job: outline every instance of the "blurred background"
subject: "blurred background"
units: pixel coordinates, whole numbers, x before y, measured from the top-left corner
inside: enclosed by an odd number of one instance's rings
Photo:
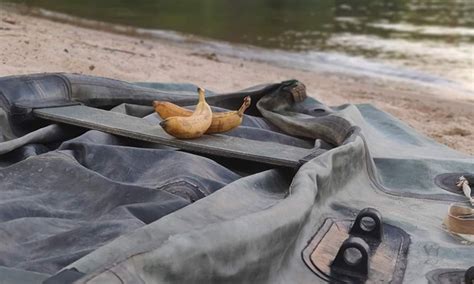
[[[201,45],[207,45],[209,51],[277,63],[303,69],[321,68],[316,62],[326,62],[358,71],[394,74],[399,76],[418,77],[428,80],[443,79],[457,83],[472,91],[474,87],[473,63],[474,57],[474,0],[468,0],[268,0],[177,0],[171,1],[159,0],[0,0],[0,2],[20,4],[45,17],[58,17],[59,13],[64,21],[64,14],[92,20],[136,27],[148,35],[185,41],[187,35],[198,36]],[[410,70],[421,71],[423,75],[396,68],[406,66]],[[256,50],[249,47],[265,48]]]

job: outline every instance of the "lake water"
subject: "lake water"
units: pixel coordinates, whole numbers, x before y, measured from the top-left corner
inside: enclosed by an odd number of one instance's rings
[[[282,64],[298,68],[311,69],[323,68],[332,65],[357,72],[368,72],[420,79],[426,81],[453,82],[470,91],[474,90],[474,0],[318,0],[167,0],[0,0],[0,2],[13,2],[83,18],[136,27],[150,35],[163,36],[166,30],[199,36],[201,49],[213,52]],[[254,49],[248,46],[261,47]],[[218,40],[213,42],[206,39]]]

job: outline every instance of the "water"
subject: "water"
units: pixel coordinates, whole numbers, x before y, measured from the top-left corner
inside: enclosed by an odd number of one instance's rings
[[[145,33],[153,34],[152,30],[170,30],[216,40],[219,42],[201,41],[201,48],[211,51],[277,63],[296,66],[305,69],[313,69],[335,64],[339,67],[357,72],[382,73],[390,75],[410,77],[431,82],[453,82],[469,90],[474,90],[474,0],[468,0],[327,0],[168,0],[6,0],[0,2],[13,2],[88,19],[141,28]],[[260,47],[266,49],[252,49],[245,45]],[[160,31],[154,35],[164,35]],[[226,43],[236,43],[240,45],[230,45]]]

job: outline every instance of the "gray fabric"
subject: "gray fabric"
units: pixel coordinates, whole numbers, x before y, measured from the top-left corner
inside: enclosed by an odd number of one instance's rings
[[[391,168],[376,168],[367,150],[370,146],[361,136],[355,135],[350,141],[312,160],[301,168],[288,188],[273,186],[273,193],[268,193],[269,184],[260,184],[256,187],[239,180],[223,188],[214,194],[131,234],[118,239],[72,265],[84,271],[96,273],[83,280],[83,283],[97,283],[121,279],[127,282],[164,283],[172,282],[201,283],[261,282],[268,283],[312,283],[320,281],[305,265],[301,258],[301,252],[326,217],[353,218],[360,208],[375,207],[381,212],[387,222],[406,230],[410,235],[411,241],[404,283],[425,282],[424,274],[439,267],[467,269],[472,263],[474,248],[450,236],[440,227],[449,204],[443,196],[437,201],[401,196],[404,192],[419,191],[426,195],[439,191],[432,183],[434,176],[441,171],[451,171],[464,166],[466,171],[474,171],[474,161],[471,157],[449,150],[442,153],[442,161],[447,162],[442,168],[432,162],[438,157],[427,160],[414,158],[422,167],[408,168],[399,167],[397,171],[404,171],[400,183],[411,183],[409,188],[390,188],[394,183],[385,184],[378,174],[390,176]],[[399,128],[404,128],[398,121],[390,120],[385,115],[378,117],[379,121],[392,126],[410,141],[422,141],[426,139],[412,131],[401,133]],[[264,180],[271,179],[267,175],[275,175],[274,170],[251,176]],[[405,145],[406,150],[399,154],[404,156],[419,149],[419,145],[411,146]],[[251,201],[244,199],[240,203],[242,193],[252,192]],[[118,252],[117,248],[127,245],[130,249],[129,253]],[[102,268],[97,270],[103,263],[116,263]],[[366,106],[362,106],[360,114],[363,118]],[[424,146],[428,153],[434,151],[430,146]],[[437,150],[445,147],[431,143]],[[222,204],[233,204],[222,208]],[[204,216],[196,220],[195,215]],[[390,194],[383,193],[389,188]],[[423,183],[414,180],[428,181]]]
[[[205,158],[171,150],[126,148],[112,136],[106,136],[102,133],[91,131],[80,137],[62,144],[58,150],[27,159],[0,170],[2,181],[0,213],[1,218],[0,229],[2,264],[39,272],[54,273],[66,264],[86,254],[110,240],[126,232],[136,229],[211,193],[229,182],[236,180],[239,176]],[[125,155],[121,154],[123,148],[127,150]]]
[[[64,127],[54,124],[53,125],[49,125],[31,132],[23,136],[6,141],[0,144],[0,155],[11,152],[12,151],[28,144],[39,143],[44,143],[42,144],[50,143],[56,141],[61,141],[75,136],[78,132],[70,129],[65,131]]]
[[[9,284],[13,283],[17,284],[21,284],[40,283],[50,277],[51,275],[40,273],[32,272],[21,270],[9,268],[0,267],[0,284]]]
[[[263,116],[288,134],[303,137],[315,139],[324,139],[328,142],[337,145],[342,144],[347,137],[350,131],[352,126],[350,122],[339,116],[334,114],[330,111],[324,110],[327,114],[322,116],[320,112],[318,116],[306,114],[299,111],[295,111],[295,107],[293,101],[293,97],[288,93],[267,95],[257,102],[257,107]],[[322,109],[319,105],[316,109]]]
[[[261,168],[249,163],[195,155],[160,146],[130,140],[95,131],[90,131],[61,143],[35,140],[35,144],[27,144],[1,156],[0,183],[0,233],[0,264],[4,270],[21,269],[45,273],[52,274],[62,269],[74,267],[87,275],[77,283],[315,283],[324,282],[308,269],[301,258],[301,252],[326,218],[353,219],[359,210],[372,206],[382,213],[385,222],[405,230],[411,238],[404,283],[426,283],[425,274],[435,269],[446,268],[466,269],[473,264],[474,248],[449,235],[440,227],[450,202],[463,200],[462,196],[438,188],[433,181],[437,174],[449,172],[474,172],[474,159],[437,143],[419,134],[396,119],[368,105],[348,105],[330,108],[313,99],[296,101],[283,90],[290,82],[254,87],[232,94],[211,95],[210,101],[219,108],[236,109],[245,95],[252,95],[257,108],[251,108],[242,127],[228,135],[245,135],[250,138],[300,146],[323,145],[327,150],[302,166],[296,174],[288,170]],[[194,87],[187,85],[143,84],[136,90],[128,83],[112,81],[112,88],[131,87],[138,92],[126,97],[112,98],[107,79],[63,74],[64,79],[74,77],[71,97],[79,98],[84,103],[103,107],[117,105],[113,110],[144,117],[154,123],[160,121],[149,107],[134,104],[150,105],[153,99],[173,99],[182,105],[192,105],[196,101],[189,98]],[[102,94],[88,96],[90,84],[78,85],[90,81],[101,83]],[[157,87],[159,92],[154,91],[145,87]]]

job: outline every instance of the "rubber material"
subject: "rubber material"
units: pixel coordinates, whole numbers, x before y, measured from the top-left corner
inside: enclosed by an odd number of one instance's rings
[[[0,158],[0,263],[8,270],[49,275],[74,267],[86,274],[77,283],[323,283],[305,264],[300,254],[326,220],[354,220],[360,208],[375,207],[382,215],[385,223],[406,232],[411,242],[408,250],[403,250],[407,266],[393,266],[392,278],[405,283],[426,282],[425,274],[440,267],[465,269],[472,265],[473,248],[443,230],[442,222],[451,202],[466,200],[463,196],[443,190],[434,183],[435,176],[445,173],[474,172],[474,157],[453,150],[422,135],[388,114],[370,105],[347,105],[329,107],[310,97],[301,97],[291,91],[294,82],[267,84],[227,94],[209,92],[208,103],[220,109],[236,109],[248,94],[256,104],[245,114],[243,126],[224,135],[309,149],[318,144],[323,151],[296,170],[280,169],[229,158],[186,153],[164,145],[130,139],[94,130],[84,132],[72,126],[62,127],[32,115],[34,110],[20,106],[33,105],[49,98],[64,98],[87,106],[138,117],[154,125],[160,124],[150,104],[154,100],[169,100],[180,105],[192,107],[196,103],[195,86],[187,84],[135,84],[103,78],[69,74],[44,74],[0,78],[0,123],[1,127]],[[384,226],[384,239],[389,231]]]

